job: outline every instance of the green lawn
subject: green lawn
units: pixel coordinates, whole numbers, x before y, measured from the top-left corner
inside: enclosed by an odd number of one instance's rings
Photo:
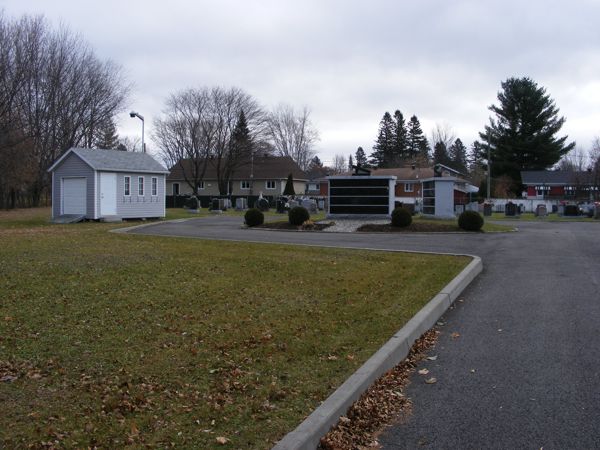
[[[121,224],[86,223],[70,225],[48,225],[49,209],[0,213],[0,405],[0,448],[38,448],[135,447],[220,448],[217,437],[227,438],[226,448],[268,448],[301,421],[468,263],[468,258],[456,257],[220,242],[113,234],[106,231]]]
[[[515,227],[500,224],[496,224],[488,221],[488,218],[484,218],[484,224],[481,231],[488,232],[504,232],[513,231]],[[420,216],[415,216],[412,221],[419,222],[423,222],[438,223],[452,225],[456,226],[456,231],[463,231],[458,226],[458,220],[446,220],[436,219],[424,218]]]
[[[169,220],[185,218],[204,217],[211,216],[214,214],[206,209],[200,209],[198,213],[191,213],[182,208],[168,208],[166,211],[166,215],[165,220]],[[265,217],[265,221],[269,222],[270,221],[287,220],[287,213],[283,214],[279,213],[272,209],[264,213]],[[235,217],[240,217],[241,222],[242,224],[245,211],[237,211],[234,209],[229,209],[220,214]],[[325,212],[321,211],[319,213],[311,214],[311,220],[315,221],[325,219]]]
[[[560,216],[555,213],[551,213],[544,217],[536,217],[534,213],[529,213],[531,212],[524,213],[519,216],[507,217],[504,213],[500,213],[494,212],[492,215],[491,220],[517,220],[521,221],[560,222],[600,222],[599,220],[587,217],[588,216]],[[485,217],[486,221],[489,217]]]

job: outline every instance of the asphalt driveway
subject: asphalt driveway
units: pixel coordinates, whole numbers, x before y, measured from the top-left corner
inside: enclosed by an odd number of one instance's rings
[[[137,233],[217,239],[327,246],[474,254],[483,258],[484,270],[444,317],[439,341],[433,352],[438,359],[423,364],[438,381],[434,384],[425,384],[423,376],[415,375],[406,394],[413,399],[412,413],[379,436],[382,447],[392,449],[433,448],[437,449],[524,448],[531,449],[600,448],[600,223],[518,223],[519,233],[477,234],[389,234],[280,232],[242,229],[240,218],[217,216],[180,222],[161,223],[133,230]]]

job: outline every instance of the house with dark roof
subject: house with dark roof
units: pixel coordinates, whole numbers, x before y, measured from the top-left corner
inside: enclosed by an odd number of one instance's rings
[[[522,171],[521,176],[522,182],[525,187],[525,195],[527,199],[543,199],[552,200],[579,201],[598,200],[600,197],[600,180],[598,174],[594,171],[553,171],[542,170],[538,171]]]
[[[165,217],[165,198],[166,176],[169,171],[148,154],[113,150],[71,148],[60,157],[48,170],[52,175],[52,216],[55,221],[64,216],[70,216],[82,219],[148,218]]]
[[[307,180],[306,185],[306,195],[315,196],[327,196],[328,190],[328,181],[327,177],[329,174],[329,170],[325,167],[317,167],[306,171],[306,176]]]
[[[282,195],[289,173],[293,176],[294,189],[297,195],[305,194],[307,177],[304,171],[289,157],[265,155],[255,157],[236,168],[231,175],[228,181],[228,190],[227,195],[236,196],[258,196],[262,192],[263,196],[274,197]],[[167,178],[167,194],[176,196],[193,194],[192,168],[190,160],[182,160],[171,168],[170,174]],[[220,196],[218,184],[216,160],[209,160],[203,177],[198,183],[198,196]]]

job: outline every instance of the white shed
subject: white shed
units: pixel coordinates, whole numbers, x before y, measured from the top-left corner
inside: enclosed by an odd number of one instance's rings
[[[165,179],[169,171],[148,154],[111,150],[70,148],[48,170],[52,175],[52,218],[56,221],[65,216],[86,219],[144,218],[165,217]]]

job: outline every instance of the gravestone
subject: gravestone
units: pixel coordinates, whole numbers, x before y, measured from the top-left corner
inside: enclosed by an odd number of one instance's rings
[[[235,208],[238,212],[239,211],[247,209],[247,199],[245,198],[237,198],[236,200],[236,204]]]
[[[543,217],[547,216],[547,209],[546,205],[542,204],[537,205],[535,215],[535,216],[539,217]]]
[[[265,212],[269,210],[269,202],[267,199],[263,198],[259,198],[257,202],[256,207],[261,211]]]
[[[511,202],[510,202],[506,204],[505,209],[505,216],[510,216],[510,217],[518,215],[517,214],[517,205]]]

